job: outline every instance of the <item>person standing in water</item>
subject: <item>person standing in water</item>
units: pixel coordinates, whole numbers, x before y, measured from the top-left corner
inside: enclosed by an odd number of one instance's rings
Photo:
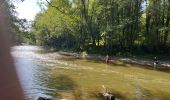
[[[156,67],[158,64],[158,58],[156,57],[155,56],[153,60],[154,62],[154,69],[156,69]]]
[[[105,62],[108,64],[110,59],[108,53],[105,58]]]

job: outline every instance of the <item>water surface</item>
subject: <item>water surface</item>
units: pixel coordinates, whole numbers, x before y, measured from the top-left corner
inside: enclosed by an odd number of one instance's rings
[[[52,60],[52,59],[43,53],[40,53],[44,51],[41,47],[33,46],[17,46],[12,48],[12,55],[14,56],[17,69],[20,79],[21,82],[24,90],[25,95],[26,95],[28,100],[33,100],[39,97],[40,96],[48,97],[52,97],[56,90],[56,89],[52,87],[48,87],[47,82],[49,79],[50,78],[48,73],[49,67],[49,66],[43,64],[42,62],[48,61]]]
[[[28,100],[35,100],[40,96],[54,98],[58,100],[62,99],[75,100],[102,100],[99,94],[101,91],[103,85],[105,85],[110,91],[113,94],[120,100],[170,100],[170,73],[158,71],[159,70],[148,69],[142,66],[137,65],[125,64],[120,62],[114,63],[109,65],[102,62],[102,61],[82,59],[78,59],[74,57],[66,55],[62,55],[57,52],[48,52],[40,47],[34,46],[16,46],[12,48],[12,55],[14,56],[17,69],[19,77],[23,87],[24,92]]]

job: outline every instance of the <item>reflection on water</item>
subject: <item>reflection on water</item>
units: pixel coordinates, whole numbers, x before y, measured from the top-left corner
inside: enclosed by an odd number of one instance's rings
[[[50,67],[48,67],[41,62],[53,60],[51,59],[47,55],[38,53],[39,52],[43,51],[43,49],[39,47],[33,46],[17,46],[12,48],[12,55],[14,56],[15,60],[15,61],[17,68],[16,68],[18,72],[22,86],[23,86],[24,92],[27,97],[28,100],[34,100],[40,96],[50,97],[54,95],[55,95],[55,91],[56,91],[55,87],[50,86],[50,88],[47,83],[50,78],[49,79],[48,68]],[[51,80],[50,82],[52,82]]]

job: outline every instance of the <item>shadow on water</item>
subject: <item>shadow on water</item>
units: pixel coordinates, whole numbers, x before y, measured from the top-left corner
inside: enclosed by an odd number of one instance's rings
[[[52,88],[54,90],[51,95],[55,98],[60,98],[60,99],[64,97],[60,94],[64,93],[68,93],[74,91],[77,86],[77,85],[72,79],[65,75],[58,75],[54,77],[50,77],[46,83],[47,87]]]
[[[166,94],[164,91],[157,91],[159,95],[153,95],[151,91],[147,89],[140,86],[136,86],[134,92],[133,96],[129,98],[129,96],[125,96],[129,94],[123,94],[120,92],[114,90],[110,90],[110,93],[116,97],[116,100],[170,100],[170,97],[168,95],[166,96],[164,95],[163,97],[162,94]],[[91,92],[91,97],[97,98],[97,100],[105,100],[107,99],[103,97],[102,93],[96,92],[92,93]]]
[[[53,82],[52,84],[52,82],[48,84],[51,85],[55,86],[55,88],[57,88],[59,90],[74,90],[74,89],[77,85],[76,84],[72,79],[65,75],[59,75],[59,76],[52,78],[51,82],[52,80]],[[54,83],[54,84],[53,85],[53,83]]]
[[[132,97],[128,96],[127,97],[128,93],[125,94],[115,90],[110,90],[110,93],[116,97],[116,100],[170,100],[170,97],[163,91],[157,91],[159,95],[155,95],[149,90],[140,86],[136,86],[134,90],[134,93]],[[73,100],[94,100],[92,99],[99,100],[106,100],[106,98],[104,98],[101,92],[102,91],[97,91],[89,92],[88,96],[84,99],[84,94],[82,90],[78,90],[74,92],[75,99]],[[165,94],[167,95],[162,95]]]
[[[87,93],[86,95],[87,91],[82,89],[69,77],[65,75],[60,75],[62,74],[58,75],[54,77],[49,79],[47,84],[48,86],[49,87],[55,89],[55,93],[54,91],[53,94],[49,94],[51,95],[55,98],[60,99],[77,100],[88,100],[86,99],[92,100],[94,98],[98,100],[105,100],[105,98],[101,95],[101,91],[96,91],[98,90],[91,92],[88,91],[88,95]],[[112,94],[116,97],[120,99],[118,100],[124,100],[127,98],[119,92],[114,90],[111,90],[111,94]]]

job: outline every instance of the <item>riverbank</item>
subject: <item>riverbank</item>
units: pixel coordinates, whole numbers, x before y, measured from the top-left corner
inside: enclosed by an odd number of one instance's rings
[[[114,56],[110,56],[111,60],[110,59],[110,64],[132,64],[141,65],[147,68],[152,68],[153,66],[153,60],[151,59],[140,58],[142,59],[138,58],[140,57],[135,58],[137,57],[122,57]],[[80,53],[74,53],[68,52],[60,51],[58,52],[60,55],[69,56],[75,57],[81,59],[97,60],[102,61],[104,62],[105,60],[105,56],[93,54],[88,54],[84,52]],[[166,70],[170,70],[170,62],[168,61],[166,61],[160,60],[158,66],[157,64],[157,69]]]

